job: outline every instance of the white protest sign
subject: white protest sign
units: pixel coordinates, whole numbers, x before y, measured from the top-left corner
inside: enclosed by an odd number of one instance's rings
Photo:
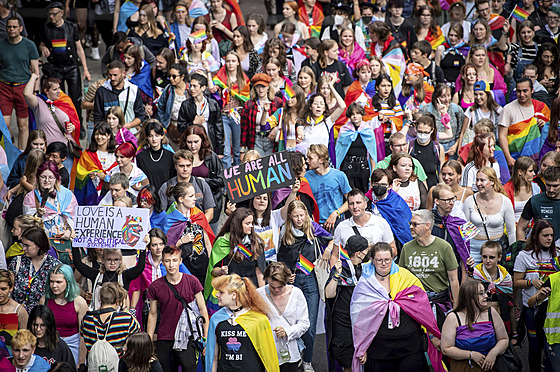
[[[146,250],[146,245],[143,240],[150,228],[149,209],[139,208],[130,208],[107,206],[77,206],[75,221],[75,231],[76,235],[72,243],[74,247],[97,248],[135,249]]]

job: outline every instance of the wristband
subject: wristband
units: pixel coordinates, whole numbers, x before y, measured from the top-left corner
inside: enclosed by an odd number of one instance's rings
[[[337,208],[335,211],[340,218],[340,216],[341,214]]]
[[[471,365],[472,357],[472,351],[469,351],[469,358],[468,362],[470,367],[472,368],[472,363]]]

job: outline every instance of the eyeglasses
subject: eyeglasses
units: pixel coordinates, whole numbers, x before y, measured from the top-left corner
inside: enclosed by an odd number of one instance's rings
[[[560,17],[553,17],[547,16],[546,19],[550,21],[558,21],[560,18]]]
[[[374,261],[378,264],[387,264],[391,263],[392,259],[388,258],[384,259],[377,259]]]
[[[47,176],[41,175],[39,178],[44,181],[52,181],[56,179],[54,176]]]
[[[456,199],[455,195],[454,197],[446,199],[438,198],[437,199],[441,201],[449,204],[454,203],[454,202]]]
[[[62,9],[61,11],[55,12],[50,12],[48,13],[48,17],[55,17],[62,13]]]
[[[106,262],[111,263],[117,263],[121,261],[121,259],[119,258],[117,259],[104,259]]]
[[[421,225],[428,224],[426,223],[422,223],[410,222],[409,225],[414,228],[415,228]]]
[[[171,78],[176,79],[180,77],[182,75],[176,75],[172,74],[168,76]]]

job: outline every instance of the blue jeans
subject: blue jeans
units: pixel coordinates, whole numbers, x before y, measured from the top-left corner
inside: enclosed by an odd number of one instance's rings
[[[551,363],[545,363],[545,371],[550,364],[550,370],[553,372],[560,372],[560,344],[555,344],[551,345],[547,342],[545,345],[545,354],[546,358]]]
[[[225,168],[240,164],[240,134],[241,136],[240,124],[238,124],[228,115],[222,115],[223,124],[224,130],[224,156],[222,159]]]
[[[314,270],[309,276],[305,274],[300,270],[296,268],[296,277],[294,283],[295,286],[302,290],[307,302],[310,326],[307,332],[301,337],[304,343],[305,347],[302,353],[302,358],[304,362],[311,362],[313,357],[313,349],[316,332],[316,326],[318,314],[319,300],[320,300],[317,281]]]
[[[545,341],[545,337],[543,329],[537,329],[537,326],[535,316],[535,309],[533,308],[524,307],[524,322],[527,329],[527,337],[529,345],[528,359],[529,361],[530,372],[541,372],[541,357]],[[545,371],[550,371],[549,363],[546,361],[549,357],[545,357]]]
[[[93,132],[95,125],[93,121],[88,121],[87,126],[87,142],[88,144],[92,142],[92,138]]]
[[[262,137],[258,135],[256,135],[255,140],[255,145],[254,149],[260,153],[261,157],[264,157],[272,154],[274,149],[274,144],[268,140],[268,137]]]

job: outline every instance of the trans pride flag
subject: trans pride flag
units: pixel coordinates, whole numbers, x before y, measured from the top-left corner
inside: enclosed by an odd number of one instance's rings
[[[7,158],[0,161],[0,170],[5,183],[7,179],[10,171],[12,167],[14,162],[20,154],[21,152],[12,142],[10,133],[7,125],[2,115],[0,119],[0,145],[3,149]]]

